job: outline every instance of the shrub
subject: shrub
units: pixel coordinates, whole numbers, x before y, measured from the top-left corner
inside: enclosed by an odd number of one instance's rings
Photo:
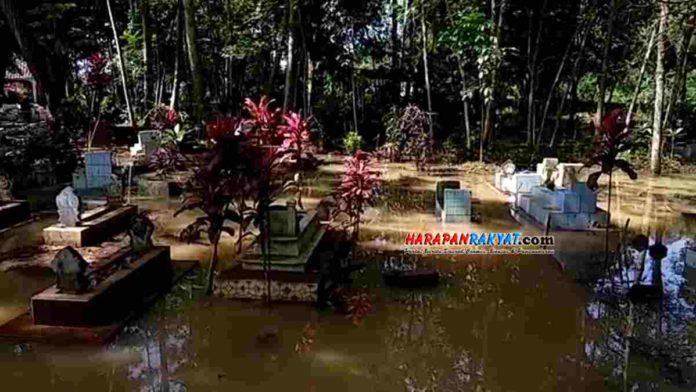
[[[346,152],[351,155],[355,154],[362,147],[363,141],[362,136],[358,132],[354,131],[349,131],[345,136],[343,140],[343,144]]]

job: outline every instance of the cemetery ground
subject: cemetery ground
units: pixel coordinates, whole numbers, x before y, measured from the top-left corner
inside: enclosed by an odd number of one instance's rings
[[[511,217],[507,198],[492,187],[494,167],[472,163],[453,166],[430,166],[426,172],[417,171],[412,163],[380,163],[382,186],[379,202],[365,211],[355,258],[368,266],[355,274],[351,290],[368,297],[365,316],[357,321],[330,309],[319,309],[306,304],[273,303],[270,308],[259,301],[238,301],[202,295],[205,268],[181,281],[143,316],[131,322],[110,345],[99,347],[71,347],[29,343],[0,343],[0,371],[12,385],[20,381],[26,390],[162,390],[165,382],[169,391],[226,390],[476,390],[593,390],[622,385],[621,374],[626,365],[631,382],[686,391],[694,387],[693,354],[669,348],[694,341],[693,305],[678,276],[684,269],[683,253],[696,228],[688,213],[696,210],[696,176],[676,175],[655,179],[641,176],[635,182],[616,174],[612,219],[617,228],[630,219],[629,230],[635,233],[663,230],[668,253],[663,265],[667,299],[662,311],[641,311],[639,322],[661,331],[661,339],[637,341],[627,362],[615,335],[625,327],[626,317],[605,305],[592,289],[602,274],[604,232],[554,232],[556,255],[428,256],[422,262],[441,271],[442,283],[433,289],[407,290],[388,288],[381,282],[379,264],[382,251],[402,249],[406,233],[447,231],[544,233],[538,226],[522,226]],[[32,295],[55,282],[49,264],[60,247],[43,245],[41,230],[57,220],[53,214],[43,214],[33,221],[0,234],[0,324],[25,311]],[[197,260],[205,267],[209,259],[208,244],[185,244],[177,236],[196,215],[193,211],[173,216],[181,201],[177,198],[133,197],[132,202],[147,212],[155,225],[154,244],[170,246],[173,260]],[[435,186],[438,180],[457,180],[474,194],[477,223],[443,225],[434,216]],[[334,189],[343,170],[340,156],[325,155],[319,168],[306,176],[307,185],[302,199],[309,210]],[[127,239],[119,236],[99,246],[79,248],[87,261],[118,250]],[[235,238],[223,236],[219,253],[222,270],[232,267],[237,256]],[[606,209],[605,192],[601,192],[598,203]],[[670,328],[658,327],[666,319]],[[613,245],[619,229],[612,233]]]

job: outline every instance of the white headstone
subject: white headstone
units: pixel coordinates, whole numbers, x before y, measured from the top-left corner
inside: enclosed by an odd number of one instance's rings
[[[554,181],[555,187],[561,187],[569,189],[573,189],[578,179],[580,172],[584,165],[580,163],[560,163],[557,167],[557,175]]]
[[[56,198],[56,204],[59,216],[59,223],[64,226],[69,227],[75,227],[79,221],[79,204],[80,206],[79,198],[76,196],[72,187],[68,186],[61,191]]]

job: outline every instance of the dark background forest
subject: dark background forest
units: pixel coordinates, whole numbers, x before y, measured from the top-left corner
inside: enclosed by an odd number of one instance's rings
[[[280,107],[310,116],[319,142],[327,149],[342,149],[346,135],[353,131],[361,138],[363,148],[376,149],[388,143],[394,122],[408,104],[415,104],[429,115],[429,132],[437,151],[455,160],[515,161],[527,164],[551,153],[567,159],[580,159],[593,135],[591,121],[618,107],[624,108],[634,130],[634,146],[629,154],[634,164],[659,173],[664,163],[688,157],[696,120],[696,75],[694,63],[696,1],[689,0],[529,0],[456,1],[452,0],[138,0],[72,1],[1,0],[0,37],[0,76],[24,59],[39,80],[44,102],[62,127],[87,129],[96,116],[120,125],[143,126],[153,109],[165,105],[185,114],[189,131],[200,131],[214,117],[240,115],[245,97],[269,96]],[[110,77],[102,81],[89,80],[84,70],[100,61]]]

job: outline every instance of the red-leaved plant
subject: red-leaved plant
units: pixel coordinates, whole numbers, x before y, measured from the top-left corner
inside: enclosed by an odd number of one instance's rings
[[[222,231],[233,232],[225,226],[226,220],[235,223],[240,231],[239,246],[243,237],[250,233],[246,230],[252,223],[259,228],[259,241],[264,262],[264,270],[267,281],[267,300],[270,301],[270,283],[268,273],[270,267],[268,225],[268,211],[271,203],[283,193],[295,187],[294,181],[288,179],[288,156],[297,152],[297,140],[284,140],[296,134],[287,128],[299,128],[303,136],[305,121],[299,117],[291,117],[293,123],[283,125],[279,110],[270,108],[271,101],[264,97],[257,103],[249,99],[245,99],[245,110],[250,118],[219,118],[208,123],[208,135],[211,140],[209,152],[190,184],[187,199],[179,212],[190,209],[200,209],[207,215],[195,221],[185,232],[198,233],[204,227],[208,230],[210,242],[214,247],[207,290],[211,291],[214,271],[217,263],[217,242]],[[302,137],[303,150],[307,140]],[[247,200],[251,200],[251,205],[247,204]]]
[[[215,119],[208,121],[206,127],[208,139],[214,141],[229,133],[237,133],[241,131],[245,123],[245,119],[238,117],[227,117],[218,116]]]
[[[352,238],[354,244],[359,238],[359,231],[361,215],[365,212],[365,208],[374,204],[377,198],[380,185],[379,177],[380,173],[373,167],[372,162],[371,155],[365,152],[358,150],[354,155],[346,158],[344,166],[345,170],[335,195],[338,206],[334,213],[335,216],[342,214],[348,215],[349,223],[353,227]]]
[[[186,170],[186,160],[179,150],[176,144],[169,144],[161,147],[152,153],[150,160],[150,167],[155,170],[157,175],[161,178],[165,178],[169,175],[177,171]]]
[[[600,166],[600,170],[589,175],[587,179],[587,186],[595,191],[598,187],[598,181],[602,174],[608,175],[608,183],[607,220],[605,240],[605,264],[609,260],[609,229],[611,222],[612,177],[615,169],[621,170],[633,180],[637,179],[637,173],[628,161],[618,158],[619,154],[629,150],[631,146],[631,131],[630,124],[627,124],[623,109],[614,109],[601,120],[597,119],[595,125],[597,132],[595,144],[586,161],[585,167]]]
[[[290,112],[282,117],[286,123],[279,127],[280,136],[283,140],[280,149],[284,156],[283,158],[289,161],[296,171],[295,180],[297,186],[298,204],[301,208],[304,208],[302,202],[302,179],[303,171],[307,169],[314,164],[314,157],[311,151],[313,147],[311,136],[311,130],[308,123],[309,119],[304,119],[299,113]]]
[[[110,60],[100,52],[95,52],[86,58],[86,66],[85,81],[91,88],[100,88],[108,85],[111,81],[111,76],[109,70]]]

